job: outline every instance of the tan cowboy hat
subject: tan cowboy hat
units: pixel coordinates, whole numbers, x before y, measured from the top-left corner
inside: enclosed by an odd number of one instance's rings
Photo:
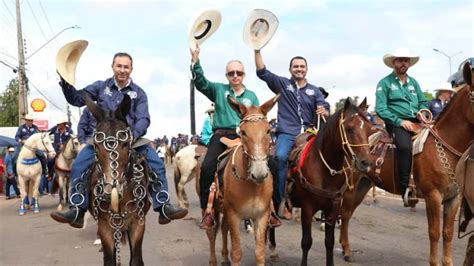
[[[8,147],[8,151],[13,152],[15,151],[15,148],[14,147],[10,147],[9,149]]]
[[[190,27],[188,39],[189,41],[189,46],[192,50],[196,50],[196,44],[200,45],[206,40],[217,30],[220,25],[221,21],[221,15],[218,10],[210,9],[211,10],[206,10],[199,15],[195,20],[191,27]]]
[[[244,42],[251,48],[255,50],[259,50],[265,46],[270,40],[276,32],[279,23],[277,18],[274,14],[267,10],[261,9],[253,9],[250,13],[245,23],[243,31],[243,38]]]
[[[27,114],[24,116],[24,120],[34,120],[32,115],[31,114]]]
[[[59,125],[59,124],[68,123],[69,122],[67,118],[66,117],[62,117],[58,119],[56,124]]]
[[[215,111],[214,104],[211,104],[207,110],[206,109],[205,113],[210,113]]]
[[[83,52],[88,46],[88,41],[82,40],[78,40],[65,44],[58,52],[56,58],[56,66],[58,74],[69,84],[74,85],[75,83],[75,75],[76,67],[81,56]]]
[[[395,52],[392,54],[388,54],[384,55],[383,60],[385,64],[386,65],[391,68],[393,68],[393,63],[394,59],[399,58],[409,58],[410,60],[410,67],[417,63],[419,59],[419,56],[416,56],[412,55],[408,49],[404,47],[400,48],[397,48]]]
[[[456,92],[452,87],[450,83],[446,82],[447,83],[443,83],[439,85],[437,89],[433,90],[436,92],[446,91],[453,92],[453,93]]]

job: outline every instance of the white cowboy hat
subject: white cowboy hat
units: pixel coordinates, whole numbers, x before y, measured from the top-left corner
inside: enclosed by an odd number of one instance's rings
[[[445,91],[454,92],[452,93],[456,92],[452,87],[450,83],[446,82],[447,83],[443,83],[439,85],[437,89],[433,90],[436,92]]]
[[[195,20],[191,27],[190,27],[188,39],[189,43],[189,47],[194,51],[196,48],[196,44],[200,45],[206,40],[217,30],[220,25],[221,21],[221,15],[218,10],[210,9],[211,10],[206,10],[199,15]]]
[[[33,120],[33,116],[31,114],[27,114],[24,116],[24,120]]]
[[[395,52],[392,54],[388,54],[384,55],[383,60],[385,64],[386,65],[391,68],[393,68],[393,63],[394,59],[399,58],[409,58],[410,60],[410,67],[417,63],[419,59],[419,56],[412,55],[408,49],[403,47],[401,48],[397,48]]]
[[[68,123],[69,122],[67,118],[66,117],[62,117],[58,119],[56,124],[59,125],[59,124]]]
[[[270,40],[273,36],[277,29],[279,23],[277,18],[274,14],[267,10],[261,9],[253,9],[250,13],[245,23],[243,31],[243,38],[244,42],[251,48],[255,50],[258,50],[264,47]]]
[[[58,52],[56,58],[56,68],[59,75],[67,82],[72,85],[76,84],[75,83],[75,73],[77,64],[83,52],[88,46],[88,41],[82,40],[78,40],[65,44]]]
[[[205,112],[206,113],[210,113],[215,111],[214,104],[211,104]]]
[[[10,147],[9,149],[8,147],[8,151],[13,152],[15,151],[15,148],[14,147]]]

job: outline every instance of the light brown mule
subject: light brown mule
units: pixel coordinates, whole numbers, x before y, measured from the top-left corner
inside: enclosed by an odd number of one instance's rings
[[[218,226],[206,231],[210,242],[210,265],[216,265],[215,244],[216,237],[219,226],[219,211],[223,212],[222,225],[223,244],[222,248],[223,264],[229,264],[227,241],[229,230],[231,238],[231,253],[232,265],[239,265],[242,257],[242,252],[240,244],[239,226],[241,219],[253,219],[256,243],[255,253],[257,265],[265,265],[265,238],[268,220],[270,215],[270,207],[273,190],[273,178],[267,164],[270,146],[270,127],[266,115],[277,101],[279,94],[259,107],[258,106],[246,107],[228,95],[227,99],[230,105],[242,118],[239,128],[240,128],[241,143],[235,147],[227,164],[224,171],[224,181],[220,188],[223,195],[221,203],[222,211],[218,206],[213,214]]]
[[[470,141],[474,139],[474,99],[473,72],[467,63],[464,67],[464,79],[467,83],[452,99],[434,125],[433,129],[444,140],[441,141],[430,134],[425,143],[423,152],[414,156],[414,173],[415,181],[419,194],[425,197],[430,245],[430,256],[429,261],[430,265],[439,265],[438,244],[441,234],[440,226],[441,207],[443,203],[443,265],[453,265],[452,254],[452,241],[454,229],[454,221],[459,204],[457,193],[457,184],[454,174],[454,169],[460,157],[459,152],[467,149]],[[345,193],[341,212],[342,220],[340,239],[345,259],[349,261],[353,259],[348,237],[348,224],[353,212],[363,199],[364,196],[370,188],[370,182],[366,184],[362,184],[354,191]],[[391,162],[385,161],[380,176],[384,183],[377,185],[391,193],[400,193],[400,188],[392,185],[392,181],[387,178],[393,171]],[[452,147],[456,152],[451,151],[448,146]]]

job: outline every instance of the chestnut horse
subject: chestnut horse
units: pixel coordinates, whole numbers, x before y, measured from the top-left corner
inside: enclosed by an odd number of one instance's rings
[[[270,127],[266,115],[279,99],[279,94],[274,97],[259,107],[255,106],[247,107],[230,96],[227,99],[231,107],[238,113],[242,120],[239,126],[241,141],[232,151],[224,170],[224,180],[219,189],[223,197],[219,205],[215,208],[214,215],[217,225],[212,229],[207,230],[207,234],[210,244],[210,265],[216,265],[217,261],[215,253],[215,241],[219,226],[220,210],[223,214],[222,227],[223,244],[222,248],[223,264],[229,264],[227,242],[229,230],[231,239],[231,253],[232,265],[239,265],[242,257],[240,242],[239,224],[242,219],[252,219],[255,229],[256,250],[255,248],[256,264],[263,266],[265,262],[265,238],[268,221],[270,216],[273,187],[273,178],[267,164],[270,146]]]
[[[57,209],[58,211],[62,210],[64,206],[67,202],[69,197],[68,196],[70,177],[71,170],[72,164],[78,153],[79,153],[80,145],[78,138],[73,135],[68,139],[63,149],[59,153],[56,158],[54,166],[55,171],[56,175],[56,182],[58,182],[59,192],[59,203]]]
[[[142,252],[142,243],[145,230],[145,217],[150,207],[148,188],[148,169],[145,161],[138,157],[132,147],[132,132],[127,123],[126,116],[130,108],[131,102],[129,95],[124,95],[122,102],[115,112],[102,110],[86,96],[86,104],[97,121],[97,125],[93,137],[96,163],[92,170],[90,189],[90,195],[91,203],[89,208],[90,212],[98,222],[98,233],[103,247],[104,265],[111,265],[120,264],[121,256],[120,257],[121,241],[128,240],[130,248],[130,265],[143,265]]]
[[[440,228],[441,207],[443,203],[443,265],[453,265],[451,249],[454,227],[454,221],[459,204],[459,185],[454,175],[454,169],[460,157],[460,151],[466,151],[470,141],[474,139],[474,96],[473,73],[470,66],[466,64],[463,70],[464,78],[466,85],[454,96],[436,121],[433,127],[436,137],[432,132],[428,137],[425,143],[423,152],[414,156],[414,176],[418,194],[425,198],[428,223],[428,228],[430,243],[430,256],[429,261],[430,265],[439,265],[438,244],[441,235]],[[346,261],[353,261],[352,252],[348,237],[348,223],[355,209],[360,204],[371,185],[369,181],[359,185],[357,190],[346,192],[341,210],[342,222],[340,241]],[[383,183],[377,185],[386,191],[397,194],[401,194],[399,184],[393,184],[393,180],[389,180],[393,172],[392,161],[387,158],[382,166],[380,177]],[[373,171],[368,175],[374,175]]]

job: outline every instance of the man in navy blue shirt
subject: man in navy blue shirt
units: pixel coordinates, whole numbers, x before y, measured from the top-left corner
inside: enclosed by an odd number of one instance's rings
[[[78,140],[81,145],[81,146],[85,146],[86,143],[87,145],[87,140],[93,136],[93,132],[96,127],[96,120],[92,114],[88,109],[89,108],[85,107],[82,113],[77,127],[78,135]]]
[[[112,66],[114,76],[104,81],[97,81],[90,85],[79,91],[62,79],[60,84],[66,99],[70,104],[80,107],[85,105],[85,101],[81,93],[86,93],[103,109],[114,111],[120,105],[125,93],[131,98],[131,108],[126,118],[132,132],[133,141],[145,135],[150,123],[150,116],[148,110],[148,105],[147,96],[144,90],[134,83],[130,77],[133,67],[132,57],[126,53],[118,53],[114,55]],[[149,189],[153,203],[153,209],[160,213],[159,218],[159,224],[166,224],[175,219],[180,219],[187,215],[187,210],[174,207],[169,200],[168,188],[164,164],[155,152],[153,148],[148,145],[142,145],[135,150],[146,157],[149,166],[154,173],[149,176],[152,180]],[[51,213],[51,217],[59,222],[68,223],[73,227],[80,228],[83,226],[83,218],[88,206],[88,191],[80,191],[76,188],[81,187],[80,183],[84,183],[84,179],[83,175],[92,165],[95,152],[93,145],[87,144],[81,151],[76,158],[72,166],[71,175],[72,179],[71,200],[72,205],[68,211],[64,213],[58,212]],[[73,197],[75,193],[83,196]]]
[[[307,67],[306,59],[300,56],[296,56],[290,60],[289,70],[291,78],[282,77],[274,74],[265,67],[260,50],[255,50],[255,60],[257,72],[257,76],[262,80],[266,82],[268,86],[275,94],[280,93],[281,96],[278,102],[278,111],[277,118],[278,122],[276,146],[276,156],[278,160],[279,175],[278,184],[278,197],[279,201],[275,203],[279,205],[284,196],[287,170],[287,164],[289,153],[295,141],[296,136],[313,125],[315,114],[328,116],[328,112],[324,108],[324,99],[322,94],[318,87],[308,83],[306,79]],[[287,219],[292,217],[287,211],[283,217]]]
[[[20,143],[20,147],[16,148],[13,157],[13,171],[16,176],[16,160],[21,149],[23,145],[30,136],[36,133],[40,132],[38,127],[33,123],[33,118],[31,114],[26,114],[24,118],[25,123],[18,128],[15,136],[15,140]],[[41,150],[37,150],[36,155],[40,160],[42,167],[42,174],[45,175],[48,173],[47,166],[46,156]]]
[[[451,84],[449,83],[445,83],[447,84],[442,84],[439,88],[435,89],[436,92],[435,99],[431,100],[428,104],[428,106],[433,115],[433,119],[437,119],[448,103],[452,96],[455,91],[451,88]]]

